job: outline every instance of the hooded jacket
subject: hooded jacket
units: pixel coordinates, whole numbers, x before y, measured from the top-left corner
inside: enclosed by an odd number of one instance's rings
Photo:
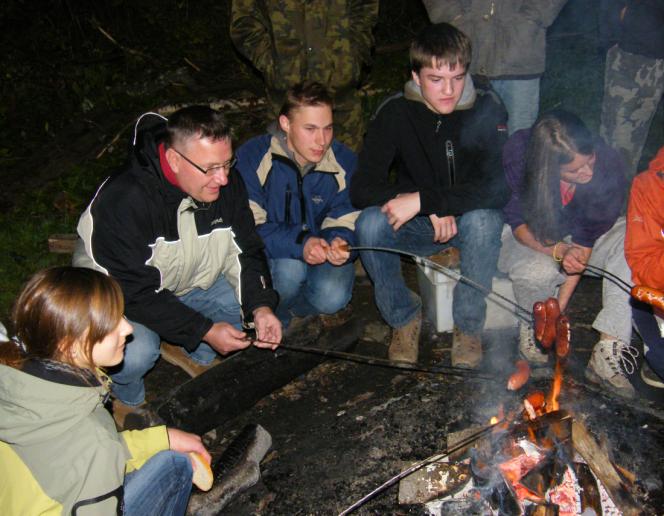
[[[2,514],[36,514],[117,515],[123,499],[123,484],[125,474],[139,468],[155,453],[169,448],[166,427],[162,426],[136,431],[117,432],[112,418],[103,405],[107,390],[91,374],[88,379],[48,362],[28,361],[22,370],[0,365],[0,504]]]
[[[351,182],[350,194],[353,205],[359,208],[383,204],[401,193],[420,192],[420,215],[457,216],[475,209],[499,209],[503,207],[509,195],[501,164],[502,149],[507,137],[507,113],[500,99],[492,90],[474,86],[472,79],[468,74],[461,99],[452,113],[444,115],[435,113],[425,104],[418,86],[412,81],[407,83],[404,94],[397,94],[383,103],[372,120],[359,158],[358,169]],[[390,171],[393,165],[397,168],[395,181]]]
[[[160,166],[158,146],[165,136],[166,122],[152,119],[151,124],[143,122],[145,127],[136,133],[127,165],[103,184],[80,219],[77,230],[86,248],[75,255],[75,264],[94,268],[112,276],[121,285],[125,299],[125,312],[128,318],[146,326],[167,340],[191,350],[195,349],[214,322],[184,304],[177,298],[196,288],[208,289],[222,274],[233,287],[247,321],[254,310],[261,306],[276,307],[277,295],[272,287],[262,242],[256,231],[243,182],[237,173],[229,173],[227,185],[220,189],[219,199],[211,203],[197,202],[165,178]]]
[[[317,164],[302,168],[296,163],[292,154],[287,148],[283,131],[277,131],[273,136],[269,134],[253,138],[240,147],[237,153],[238,161],[237,166],[246,184],[257,229],[265,244],[268,256],[273,259],[287,258],[303,260],[303,246],[309,237],[317,236],[329,242],[339,236],[352,246],[355,245],[354,225],[359,212],[349,203],[348,184],[356,167],[357,159],[354,152],[335,140]]]

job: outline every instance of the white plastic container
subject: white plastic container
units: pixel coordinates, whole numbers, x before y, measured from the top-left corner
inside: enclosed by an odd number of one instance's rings
[[[425,265],[418,265],[417,277],[423,305],[424,316],[434,324],[437,332],[452,332],[454,324],[452,313],[453,290],[456,285],[456,281],[441,273]],[[485,325],[484,329],[502,329],[514,327],[518,324],[513,307],[501,300],[494,301],[490,295],[487,299],[487,308]],[[494,276],[492,289],[499,294],[513,301],[514,297],[511,280]]]

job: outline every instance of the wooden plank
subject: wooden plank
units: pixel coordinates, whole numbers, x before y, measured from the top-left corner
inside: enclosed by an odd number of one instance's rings
[[[588,431],[583,423],[575,419],[572,424],[572,439],[576,450],[585,460],[607,491],[613,501],[620,510],[627,516],[635,516],[642,514],[642,510],[624,486],[619,476],[608,457],[603,451]]]
[[[325,357],[307,353],[287,352],[276,355],[270,351],[252,347],[223,360],[220,364],[179,386],[158,409],[158,413],[169,425],[201,435],[235,417],[252,407],[258,401],[324,361]],[[292,344],[307,345],[338,351],[347,351],[358,341],[362,329],[359,319],[353,318],[344,324],[328,331],[319,338],[316,333],[301,332],[302,338]]]

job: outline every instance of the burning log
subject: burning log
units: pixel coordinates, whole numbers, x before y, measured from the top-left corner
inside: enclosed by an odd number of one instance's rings
[[[574,469],[581,492],[581,509],[583,513],[588,509],[592,509],[596,515],[601,516],[602,514],[602,510],[600,494],[597,482],[589,467],[586,463],[576,462],[574,464]]]
[[[439,462],[430,465],[417,471],[408,477],[402,479],[399,485],[398,504],[412,504],[425,503],[431,500],[448,496],[452,496],[460,491],[467,485],[471,478],[470,466],[466,463],[456,463]]]

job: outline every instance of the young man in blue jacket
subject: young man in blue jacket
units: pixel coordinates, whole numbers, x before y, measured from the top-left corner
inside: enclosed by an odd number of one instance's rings
[[[402,249],[426,256],[451,246],[459,247],[461,274],[489,289],[497,265],[503,221],[500,210],[509,198],[501,163],[501,149],[507,137],[505,108],[493,91],[474,86],[471,77],[466,73],[471,61],[471,47],[468,37],[451,25],[443,23],[427,27],[413,41],[410,52],[412,79],[406,86],[404,95],[397,95],[384,103],[370,124],[350,190],[352,204],[364,209],[357,223],[359,245]],[[360,251],[362,262],[374,285],[376,303],[383,317],[393,330],[389,353],[391,359],[412,362],[417,361],[421,319],[420,298],[407,288],[401,273],[400,257],[392,252]],[[452,365],[473,368],[480,363],[482,355],[480,335],[484,325],[486,304],[484,294],[460,281],[454,289],[453,313],[455,328],[452,352]]]
[[[245,182],[258,232],[264,241],[275,288],[280,296],[277,315],[285,326],[293,317],[320,314],[333,314],[346,307],[351,298],[354,278],[353,255],[347,247],[355,245],[354,224],[359,212],[349,203],[348,186],[356,166],[356,156],[349,148],[333,139],[332,98],[324,87],[318,82],[303,82],[289,89],[275,128],[268,134],[253,138],[239,148],[237,166]]]

